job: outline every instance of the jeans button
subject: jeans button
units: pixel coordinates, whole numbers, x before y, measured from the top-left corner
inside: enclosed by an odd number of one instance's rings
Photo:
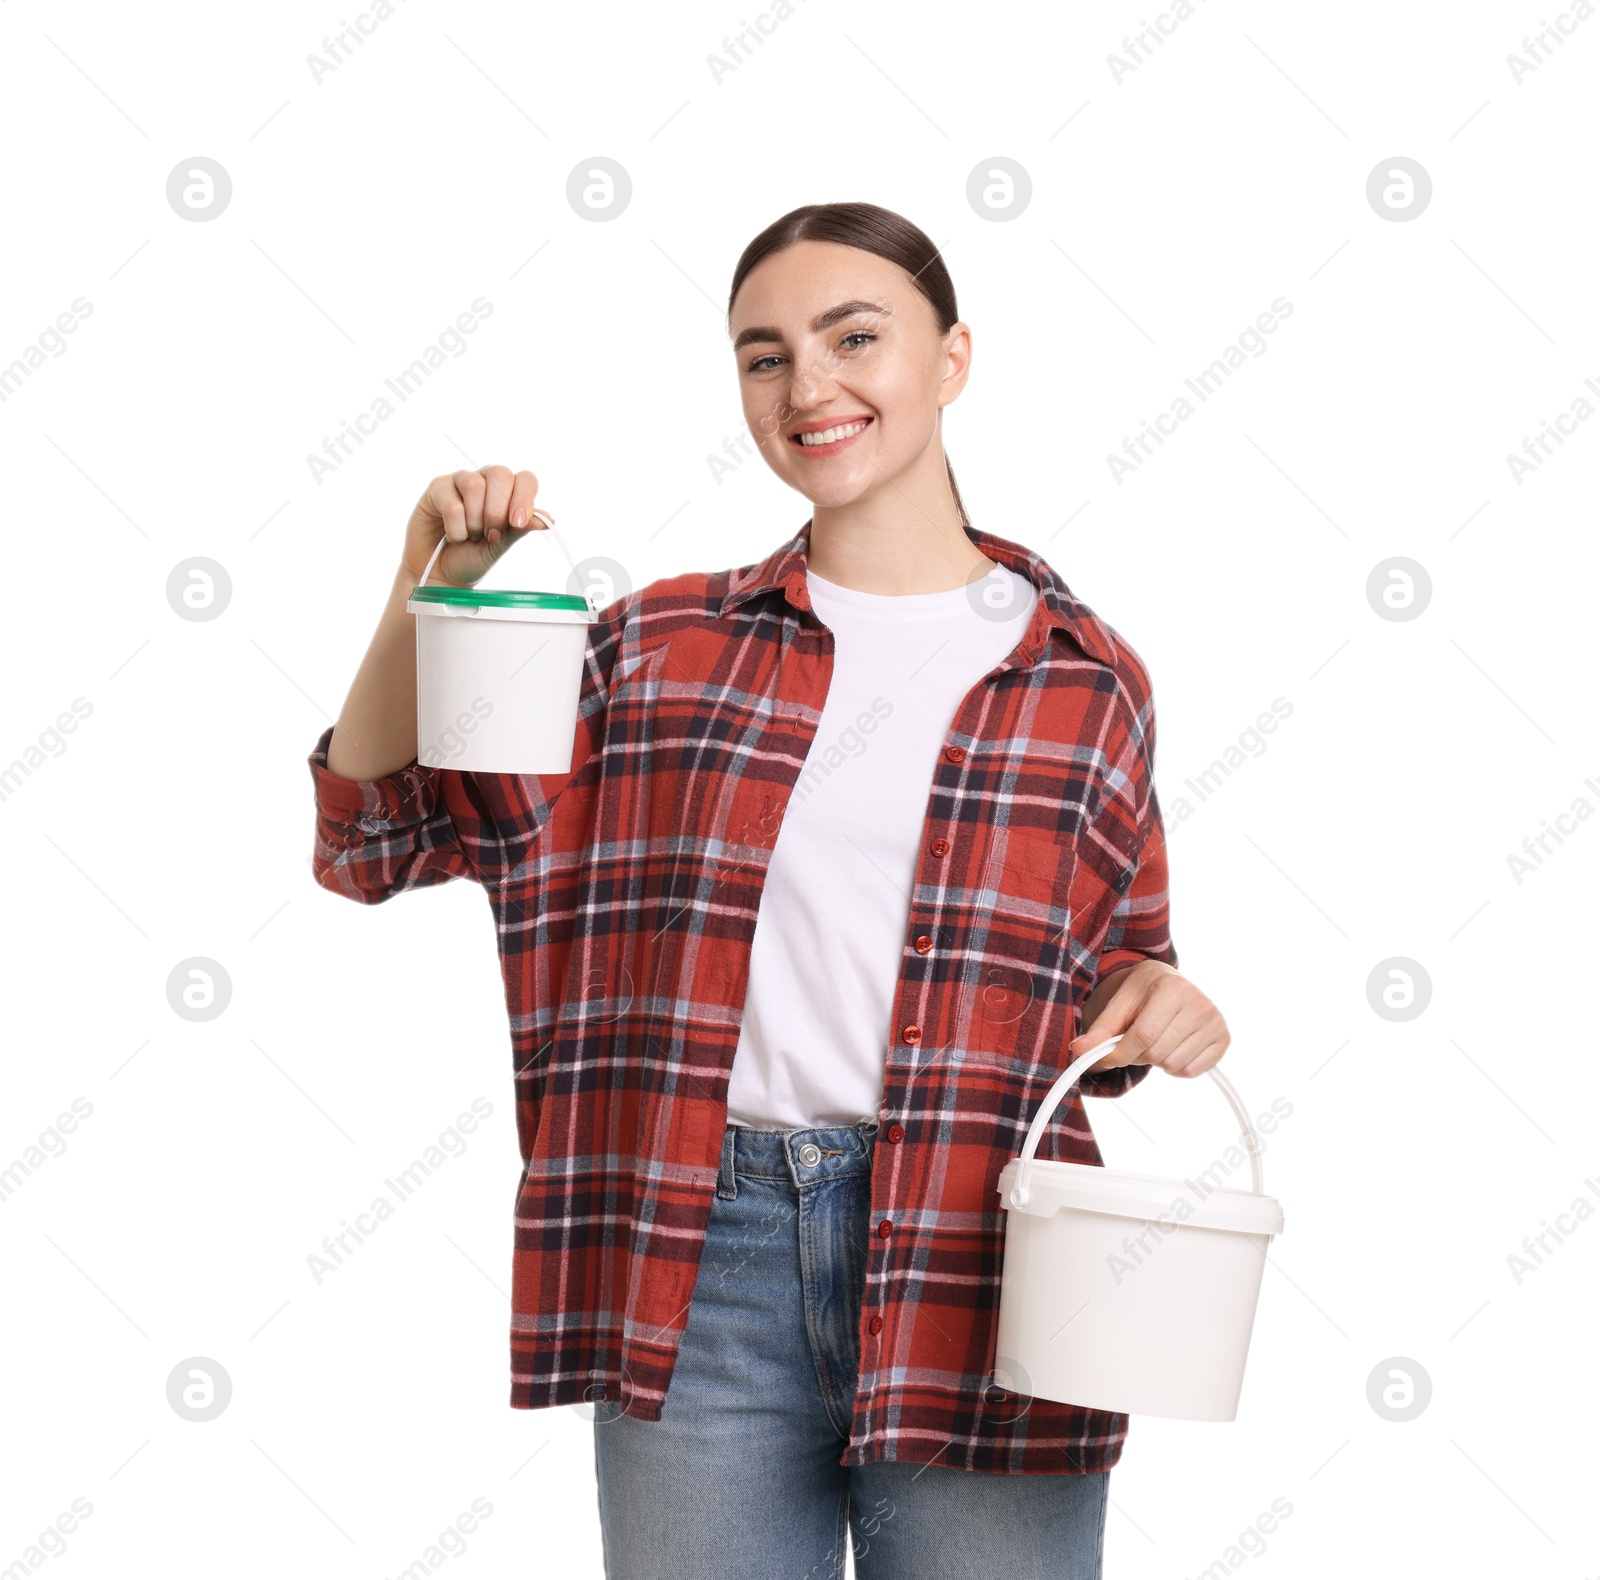
[[[800,1148],[798,1153],[799,1161],[806,1166],[815,1166],[820,1160],[822,1155],[821,1151],[815,1144],[807,1143]]]

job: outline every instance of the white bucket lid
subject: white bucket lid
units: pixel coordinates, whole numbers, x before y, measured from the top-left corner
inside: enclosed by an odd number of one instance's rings
[[[1029,1200],[1019,1210],[1047,1218],[1063,1207],[1171,1224],[1221,1229],[1272,1236],[1282,1233],[1284,1218],[1280,1203],[1271,1196],[1233,1187],[1207,1186],[1204,1182],[1106,1168],[1100,1166],[1034,1158],[1029,1165]],[[1013,1158],[999,1175],[998,1188],[1007,1197],[1021,1160]]]
[[[449,540],[441,536],[405,606],[409,613],[485,619],[564,624],[592,624],[596,613],[587,596],[545,591],[428,585],[428,578]],[[546,522],[546,529],[555,537],[553,517],[541,508],[534,507],[533,514]]]
[[[475,589],[420,585],[415,587],[405,606],[409,613],[490,620],[585,625],[592,624],[593,611],[587,600],[579,595],[496,589]]]

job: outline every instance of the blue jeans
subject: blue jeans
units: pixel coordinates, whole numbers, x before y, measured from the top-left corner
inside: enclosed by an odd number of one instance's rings
[[[607,1580],[843,1580],[848,1540],[859,1580],[966,1580],[993,1574],[1012,1580],[1099,1580],[1110,1472],[1017,1475],[895,1461],[844,1467],[859,1362],[858,1329],[868,1243],[874,1123],[768,1131],[729,1126],[724,1136],[718,1181],[686,1328],[659,1422],[603,1412],[595,1417],[595,1458]]]

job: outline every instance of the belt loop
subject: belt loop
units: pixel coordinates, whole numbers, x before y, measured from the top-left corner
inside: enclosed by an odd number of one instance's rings
[[[731,1124],[725,1127],[717,1178],[717,1196],[726,1199],[736,1199],[737,1189],[735,1173],[736,1127]]]

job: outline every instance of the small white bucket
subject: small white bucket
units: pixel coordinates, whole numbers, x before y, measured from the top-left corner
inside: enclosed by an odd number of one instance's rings
[[[1284,1228],[1281,1205],[1262,1191],[1259,1141],[1232,1084],[1215,1069],[1209,1072],[1240,1120],[1252,1175],[1252,1190],[1035,1158],[1041,1134],[1074,1082],[1121,1038],[1112,1037],[1079,1058],[1057,1079],[1034,1116],[1021,1155],[1006,1164],[997,1181],[1007,1214],[994,1383],[1016,1393],[1094,1409],[1188,1420],[1235,1420],[1268,1244]]]
[[[425,583],[446,541],[442,539],[405,607],[416,619],[418,763],[423,766],[512,775],[559,774],[571,771],[587,641],[594,614],[586,597],[563,593],[429,586]]]

